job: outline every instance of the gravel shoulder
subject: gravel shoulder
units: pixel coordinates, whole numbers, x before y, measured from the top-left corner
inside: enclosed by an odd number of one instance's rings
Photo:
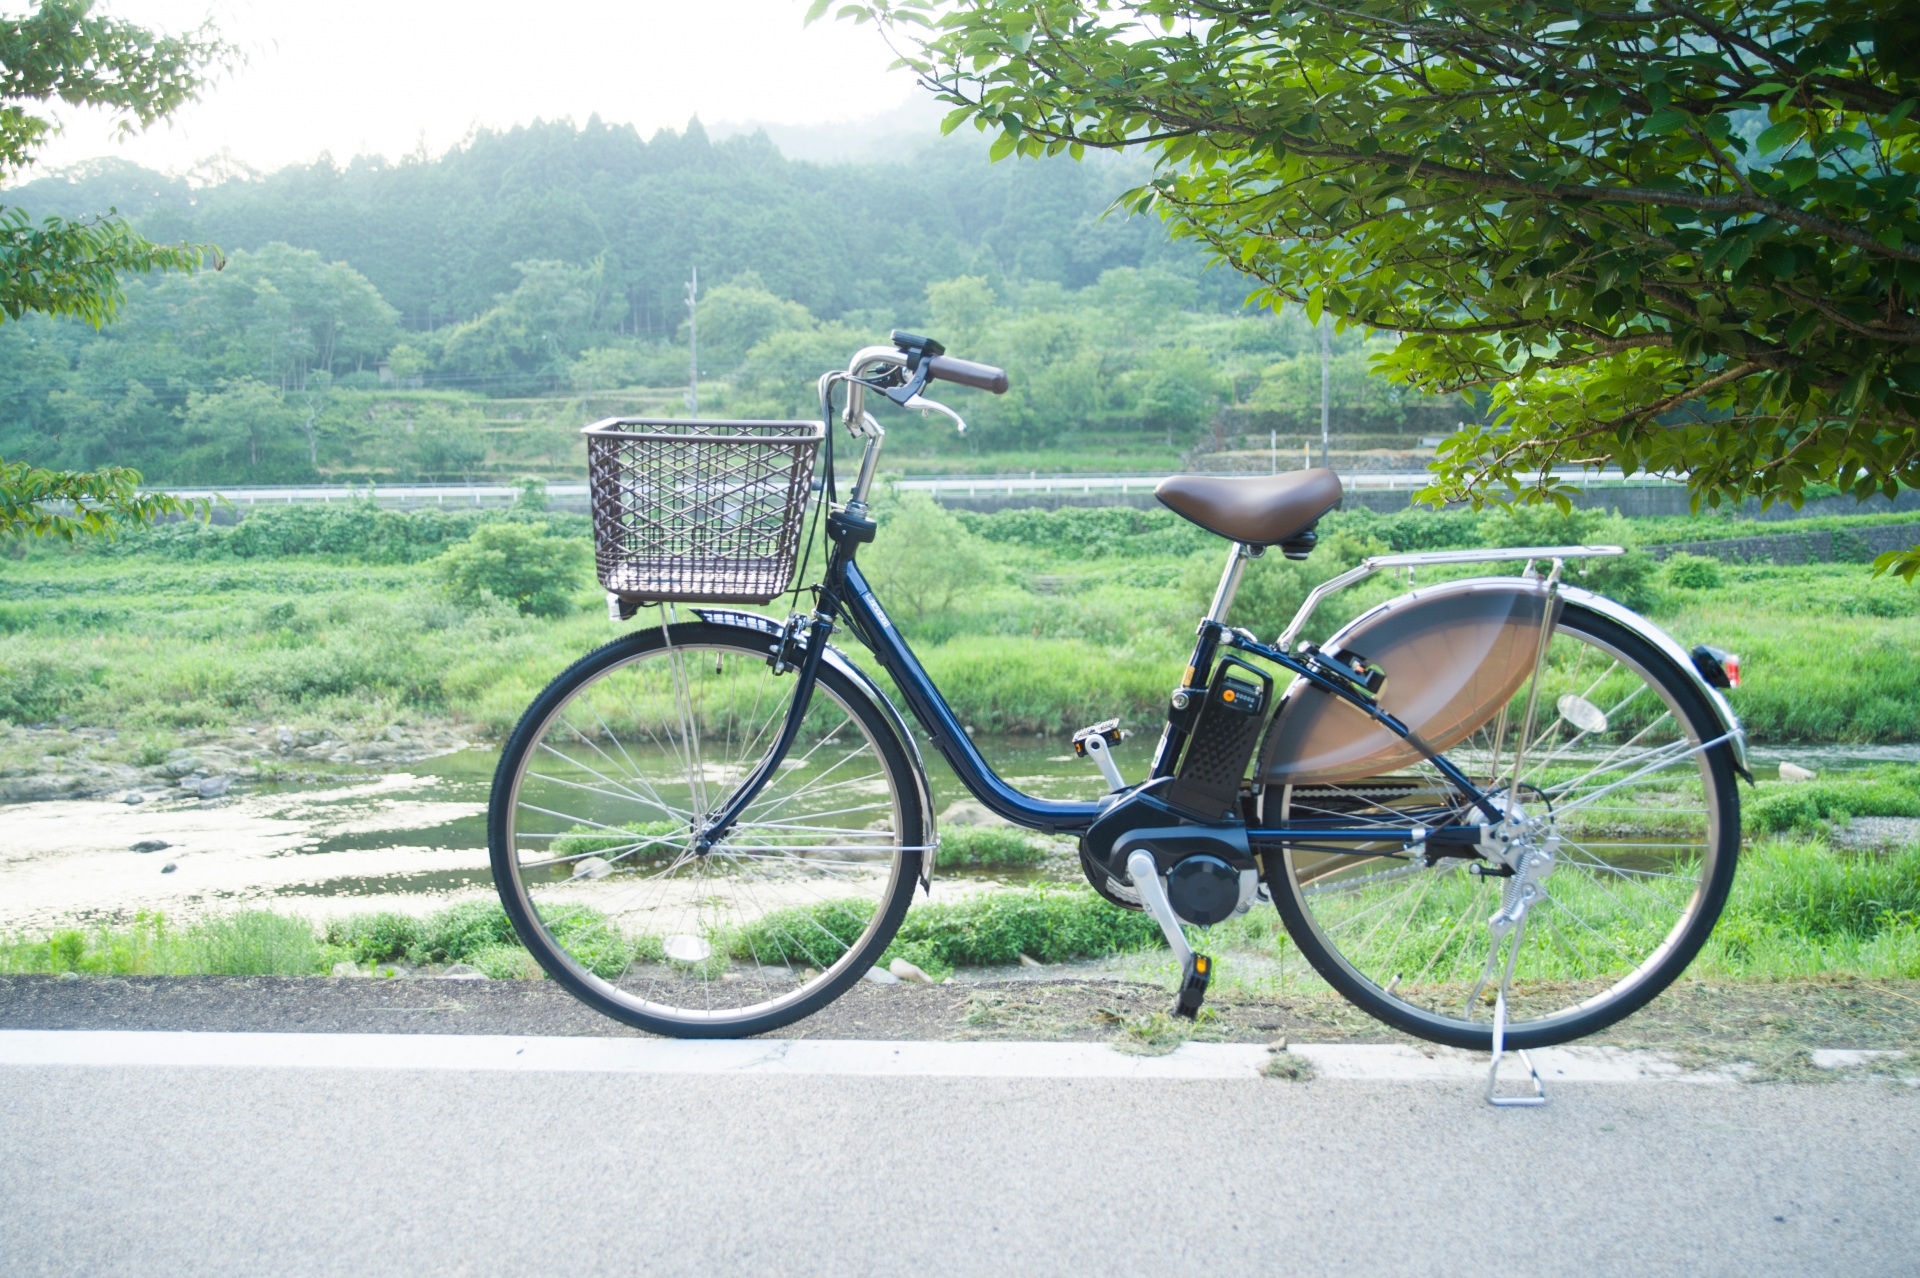
[[[550,982],[306,977],[58,977],[0,976],[0,1028],[23,1029],[479,1034],[630,1036],[640,1032],[597,1015]],[[1167,1017],[1169,993],[1149,983],[1032,975],[1024,979],[933,986],[860,984],[822,1012],[776,1033],[777,1037],[943,1041],[1007,1039],[1108,1042],[1142,1051],[1167,1050],[1181,1041],[1409,1042],[1334,997],[1270,998],[1221,994],[1193,1027]],[[1658,1050],[1703,1067],[1739,1060],[1753,1062],[1760,1078],[1816,1078],[1805,1057],[1813,1048],[1920,1049],[1920,981],[1870,981],[1728,984],[1683,981],[1638,1014],[1589,1042]]]

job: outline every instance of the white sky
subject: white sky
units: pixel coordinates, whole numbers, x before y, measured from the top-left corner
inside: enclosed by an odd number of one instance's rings
[[[241,46],[249,60],[166,123],[123,144],[113,141],[107,118],[83,111],[65,114],[66,131],[42,151],[39,172],[107,154],[176,173],[224,151],[241,162],[266,171],[328,151],[340,163],[361,152],[399,158],[421,142],[438,155],[476,126],[504,127],[542,117],[632,123],[647,137],[660,127],[679,129],[696,113],[706,125],[740,120],[795,125],[864,119],[897,107],[917,91],[907,73],[885,71],[893,55],[872,27],[824,20],[803,28],[805,0],[329,0],[103,0],[103,10],[163,31],[182,31],[211,16],[225,38]]]

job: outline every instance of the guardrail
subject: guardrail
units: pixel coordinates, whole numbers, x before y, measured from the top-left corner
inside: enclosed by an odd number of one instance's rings
[[[239,486],[220,488],[171,488],[160,490],[182,498],[223,500],[240,509],[271,505],[343,503],[372,500],[384,504],[453,506],[477,506],[518,499],[523,491],[519,485],[394,485],[367,486]],[[1162,475],[1031,475],[909,477],[891,482],[901,489],[925,492],[932,497],[1151,493]],[[1431,481],[1427,471],[1411,472],[1358,472],[1339,476],[1349,491],[1415,491]],[[1652,487],[1681,482],[1669,476],[1628,476],[1617,470],[1595,472],[1567,470],[1553,473],[1578,486],[1629,484]],[[586,484],[550,484],[545,491],[549,499],[585,499],[589,492]]]
[[[895,482],[899,488],[926,492],[931,496],[1008,496],[1023,494],[1151,493],[1163,476],[1138,474],[1102,476],[1077,475],[1031,476],[940,476],[907,478]],[[1339,475],[1343,486],[1350,491],[1415,491],[1432,482],[1428,471],[1411,472],[1358,472]],[[1557,477],[1580,486],[1629,483],[1639,486],[1663,486],[1682,481],[1668,476],[1628,476],[1619,470],[1599,471],[1564,470],[1552,472]],[[1224,477],[1238,477],[1243,472],[1219,472]]]

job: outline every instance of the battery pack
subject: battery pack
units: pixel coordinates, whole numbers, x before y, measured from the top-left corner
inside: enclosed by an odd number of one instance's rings
[[[1233,657],[1223,657],[1215,669],[1172,784],[1166,792],[1167,802],[1206,821],[1236,818],[1240,785],[1258,741],[1273,685],[1270,677],[1254,666]]]

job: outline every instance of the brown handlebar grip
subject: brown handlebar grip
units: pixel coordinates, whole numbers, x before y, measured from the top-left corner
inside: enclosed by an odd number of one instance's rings
[[[941,355],[930,357],[928,361],[928,378],[935,380],[944,380],[987,391],[996,395],[1005,393],[1009,386],[1007,375],[1004,370],[991,366]]]

